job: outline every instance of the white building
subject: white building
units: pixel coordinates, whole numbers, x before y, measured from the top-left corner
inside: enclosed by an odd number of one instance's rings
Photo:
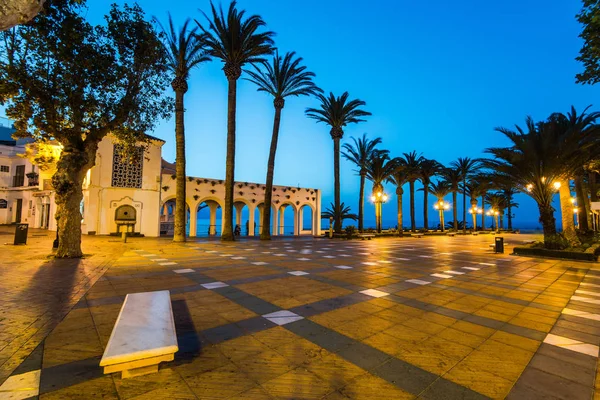
[[[120,146],[109,136],[100,143],[94,167],[89,170],[83,184],[82,233],[105,235],[118,233],[122,229],[128,229],[134,233],[152,237],[172,233],[175,192],[174,165],[162,160],[161,151],[164,141],[151,137],[145,151],[141,148],[136,162],[121,157]],[[29,227],[56,230],[54,194],[50,180],[55,170],[37,161],[41,155],[46,160],[51,157],[57,158],[60,153],[60,146],[54,145],[38,146],[11,140],[9,126],[0,124],[0,224],[28,223]],[[315,235],[320,234],[321,192],[316,189],[294,187],[274,186],[272,208],[272,234]],[[210,223],[206,233],[214,235],[223,228],[217,224],[217,211],[224,206],[224,181],[214,179],[187,177],[186,181],[189,235],[196,236],[200,227],[198,223],[198,211],[208,207]],[[265,185],[246,182],[235,182],[235,224],[245,228],[242,233],[252,236],[260,231]],[[293,228],[284,227],[284,215],[288,209],[293,215]],[[242,221],[242,210],[246,207],[247,221]],[[30,157],[23,157],[26,152]],[[306,219],[311,222],[306,226]]]

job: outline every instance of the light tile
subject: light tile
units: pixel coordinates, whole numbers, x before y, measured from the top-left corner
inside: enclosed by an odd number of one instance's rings
[[[445,271],[444,272],[444,273],[458,275],[462,275],[466,273],[462,272],[450,270],[447,270]]]
[[[168,259],[164,258],[159,258],[155,259],[150,259],[150,261],[157,262],[161,262],[168,261]]]
[[[217,281],[209,283],[203,284],[200,285],[206,289],[213,289],[225,287],[229,286],[229,285],[223,282]]]
[[[439,273],[435,273],[430,275],[435,277],[447,279],[454,277],[451,275]]]
[[[304,317],[298,315],[290,311],[286,310],[282,310],[272,313],[263,315],[263,317],[272,322],[278,325],[283,325],[303,319]]]
[[[432,256],[424,255],[420,255],[417,257],[426,258],[434,258]]]
[[[583,282],[579,284],[582,286],[596,287],[600,288],[600,285],[591,283],[587,283]]]
[[[142,256],[147,257],[155,257],[158,255],[156,254],[152,254],[149,253],[145,254],[141,254]]]
[[[250,264],[257,265],[266,265],[269,263],[263,262],[253,262]]]
[[[336,256],[330,255],[326,255],[322,257],[326,258],[331,259],[333,258],[336,258]]]
[[[176,265],[178,264],[175,262],[161,262],[163,263],[159,263],[159,265],[163,266]]]
[[[388,296],[390,294],[389,293],[381,291],[374,289],[368,289],[366,290],[360,291],[360,293],[373,297],[379,298],[380,297]]]
[[[480,270],[480,268],[472,267],[460,267],[463,269],[469,270],[473,271]]]
[[[378,265],[377,264],[376,262],[362,262],[363,265],[374,266]]]
[[[274,256],[281,257],[285,257],[288,255],[281,253],[277,253],[279,254],[273,254]]]
[[[232,260],[242,260],[247,258],[242,256],[238,256],[236,257],[231,257]]]
[[[394,259],[397,259],[395,260],[406,261],[410,261],[410,260],[409,258],[405,258],[399,257]]]
[[[578,289],[574,292],[580,294],[596,296],[599,297],[600,295],[600,293],[590,291],[586,290],[582,290]]]
[[[565,308],[562,312],[564,314],[576,316],[583,318],[589,319],[591,320],[600,321],[600,314],[596,314],[583,311]]]
[[[231,257],[234,255],[230,254],[221,254],[218,256],[223,257]]]
[[[40,395],[39,394],[39,390],[41,370],[36,370],[25,373],[11,376],[0,386],[0,399],[21,400]]]
[[[600,299],[595,299],[579,296],[573,296],[572,295],[571,300],[580,301],[592,304],[600,304]]]
[[[487,263],[481,262],[478,264],[488,266],[496,266],[496,264],[491,263]]]
[[[582,343],[582,342],[561,336],[556,335],[552,334],[548,334],[544,340],[544,343],[551,344],[556,346],[560,346],[573,345]]]
[[[308,261],[311,259],[307,258],[300,258],[296,260],[300,261]]]
[[[417,279],[410,279],[405,281],[405,282],[411,283],[419,285],[426,285],[432,283],[428,281],[425,281]]]
[[[339,265],[341,266],[335,266],[335,268],[342,269],[352,269],[352,267],[343,265]]]
[[[386,264],[390,264],[393,262],[386,260],[380,260],[377,262]]]
[[[292,272],[288,272],[288,274],[296,276],[300,276],[307,275],[310,273],[303,271],[290,271]]]
[[[196,272],[192,269],[179,269],[172,271],[179,274],[190,273]]]
[[[585,343],[580,344],[565,346],[563,348],[574,351],[592,356],[598,358],[599,351],[599,347],[594,345]]]

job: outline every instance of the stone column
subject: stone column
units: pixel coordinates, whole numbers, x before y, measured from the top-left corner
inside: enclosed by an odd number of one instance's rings
[[[254,236],[255,234],[254,226],[255,220],[255,207],[250,207],[249,205],[249,210],[248,229],[248,236]]]
[[[279,211],[276,207],[273,211],[272,209],[272,227],[271,225],[272,231],[272,235],[274,236],[278,235],[278,227],[277,223],[278,219],[277,220]]]
[[[303,216],[304,206],[298,210],[298,219],[297,217],[298,225],[298,230],[299,234],[302,233],[303,229]]]
[[[315,208],[313,211],[313,236],[320,236],[321,232],[321,192],[320,190],[316,190],[316,201]]]
[[[279,233],[280,235],[284,235],[285,231],[284,230],[284,217],[286,206],[282,206],[279,210],[280,211],[279,220]]]
[[[292,211],[294,212],[294,235],[299,237],[301,229],[301,224],[299,220],[301,215],[301,210],[296,211],[292,207]]]
[[[216,233],[216,216],[217,204],[212,202],[211,201],[208,205],[210,213],[209,222],[209,235],[215,235]]]
[[[192,208],[190,208],[190,215],[189,232],[189,236],[192,237],[196,237],[197,235],[197,205]]]

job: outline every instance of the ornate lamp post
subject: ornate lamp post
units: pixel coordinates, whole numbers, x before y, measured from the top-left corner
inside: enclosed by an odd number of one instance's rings
[[[482,214],[483,210],[477,207],[478,206],[474,206],[468,211],[472,214],[473,224],[473,231],[477,231],[476,221],[477,217],[477,214]]]
[[[448,210],[450,207],[449,203],[448,203],[443,200],[438,200],[440,201],[436,202],[433,206],[435,210],[438,210],[439,214],[440,223],[441,227],[441,231],[444,232],[445,230],[444,224],[445,226],[444,217],[444,211]]]
[[[371,199],[375,206],[376,222],[376,229],[378,233],[381,233],[382,223],[382,204],[387,202],[388,198],[387,194],[383,192],[383,188],[381,187],[374,188]]]
[[[499,227],[498,222],[499,211],[492,208],[486,212],[486,215],[490,216],[493,218],[495,225],[495,229],[497,233],[499,231]]]

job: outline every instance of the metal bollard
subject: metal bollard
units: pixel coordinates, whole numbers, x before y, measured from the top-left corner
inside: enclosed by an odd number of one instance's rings
[[[122,230],[122,239],[123,243],[126,243],[127,241],[127,230],[126,228],[123,232]]]

